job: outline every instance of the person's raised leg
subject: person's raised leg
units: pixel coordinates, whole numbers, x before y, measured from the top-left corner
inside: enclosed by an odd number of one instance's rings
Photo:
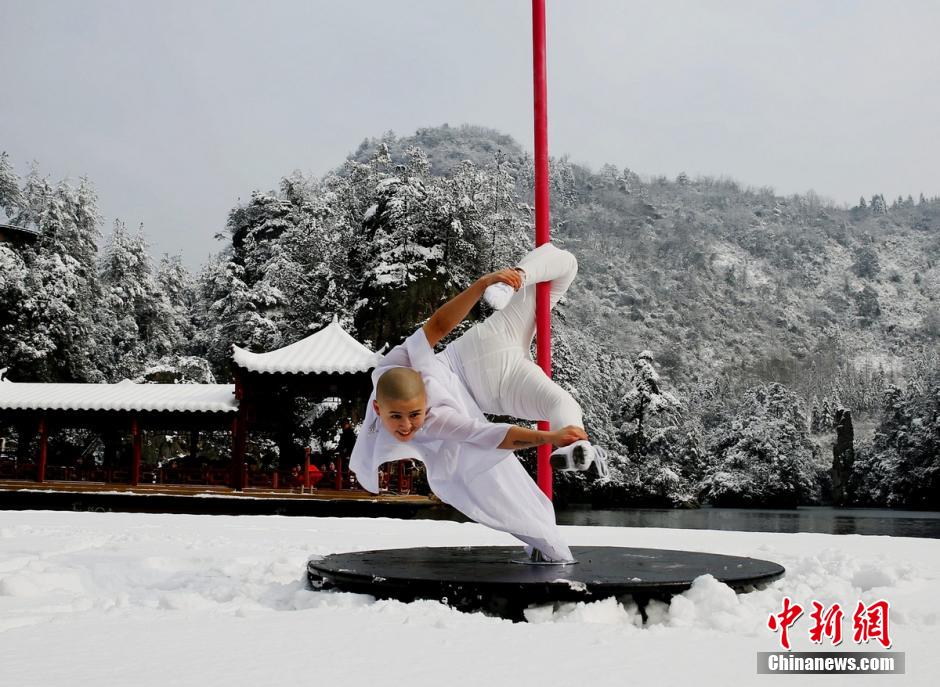
[[[572,253],[558,248],[552,244],[546,243],[531,251],[515,265],[524,272],[525,280],[523,287],[515,293],[505,308],[496,312],[487,319],[494,333],[498,333],[508,343],[520,346],[527,351],[535,334],[536,292],[536,283],[551,281],[550,294],[550,306],[554,308],[566,292],[576,277],[578,269],[577,260]]]
[[[521,351],[516,351],[501,377],[496,401],[499,413],[533,421],[547,420],[553,430],[573,426],[584,429],[583,414],[581,407],[571,394],[547,376],[540,367]],[[564,447],[556,448],[552,453],[552,465],[554,469],[583,471],[593,466],[598,477],[605,478],[609,475],[606,450],[587,440],[581,440]]]
[[[501,409],[504,414],[531,421],[547,420],[555,430],[571,425],[583,428],[583,415],[581,407],[571,394],[547,376],[541,368],[527,356],[516,356],[502,379],[499,394]]]
[[[524,419],[561,421],[547,410],[560,396],[567,396],[560,407],[575,408],[577,420],[560,425],[580,424],[580,409],[570,396],[548,378],[531,360],[529,349],[535,330],[535,284],[551,279],[550,301],[552,306],[556,305],[577,275],[577,262],[574,255],[551,244],[543,244],[522,258],[517,265],[526,273],[526,281],[522,289],[515,293],[507,306],[476,325],[449,346],[449,354],[457,358],[469,390],[484,412],[513,415]],[[519,398],[519,387],[530,388],[529,379],[538,380],[538,385],[549,385],[546,389],[536,390],[524,396],[550,401],[539,407],[525,400],[504,402],[505,397]],[[518,366],[521,359],[529,364],[521,373]],[[575,412],[566,412],[574,418]]]

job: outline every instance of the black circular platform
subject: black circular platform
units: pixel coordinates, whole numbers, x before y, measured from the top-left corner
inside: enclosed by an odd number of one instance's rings
[[[783,576],[785,569],[774,562],[744,557],[686,551],[617,547],[571,547],[577,563],[568,565],[518,564],[524,555],[519,547],[435,547],[376,550],[328,555],[308,562],[307,575],[313,589],[335,589],[406,601],[418,599],[436,599],[461,610],[483,610],[514,619],[521,619],[523,611],[528,605],[564,601],[592,601],[610,597],[631,596],[642,609],[650,598],[666,599],[689,588],[696,577],[707,573],[740,592],[765,585]]]

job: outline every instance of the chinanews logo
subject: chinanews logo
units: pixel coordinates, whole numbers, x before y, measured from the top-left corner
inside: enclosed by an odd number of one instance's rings
[[[905,673],[904,653],[883,651],[892,647],[889,617],[891,604],[882,598],[867,605],[859,599],[851,615],[851,640],[857,645],[879,644],[883,650],[872,652],[847,651],[837,652],[791,652],[791,631],[796,631],[798,622],[804,615],[804,607],[785,595],[780,613],[771,613],[766,625],[777,637],[783,652],[758,652],[757,673]],[[828,607],[816,600],[811,600],[807,632],[810,642],[820,645],[827,641],[829,646],[837,647],[843,644],[846,615],[840,603],[835,603]]]

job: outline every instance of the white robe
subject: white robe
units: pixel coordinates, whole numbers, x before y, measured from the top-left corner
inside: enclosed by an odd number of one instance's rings
[[[525,543],[528,553],[534,547],[550,560],[573,560],[556,524],[553,505],[524,469],[512,451],[498,448],[512,425],[489,422],[471,395],[442,355],[435,355],[422,328],[418,330],[381,359],[372,374],[373,386],[364,421],[350,458],[350,469],[355,473],[360,484],[370,492],[378,493],[378,470],[382,463],[414,458],[425,464],[431,489],[441,499],[477,522],[513,535]],[[421,374],[425,385],[429,410],[424,423],[410,442],[400,442],[387,431],[373,409],[376,381],[391,367],[411,367]]]

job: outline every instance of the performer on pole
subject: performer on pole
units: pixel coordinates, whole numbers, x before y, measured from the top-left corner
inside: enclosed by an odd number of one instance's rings
[[[539,552],[543,561],[571,562],[571,553],[557,529],[551,500],[533,482],[512,451],[536,446],[556,445],[551,464],[561,470],[586,470],[593,465],[601,478],[607,477],[606,451],[589,443],[578,402],[554,382],[531,359],[530,348],[535,332],[535,284],[551,281],[550,302],[554,308],[578,273],[576,258],[548,242],[527,254],[516,267],[485,275],[437,310],[422,327],[383,357],[372,374],[374,387],[349,465],[367,491],[378,493],[377,472],[382,463],[413,457],[426,463],[429,485],[436,495],[475,521],[512,534],[524,542],[528,553]],[[435,355],[433,346],[459,325],[482,295],[497,311]],[[550,420],[552,431],[534,430],[515,425],[489,422],[483,413],[506,415],[532,421]]]

